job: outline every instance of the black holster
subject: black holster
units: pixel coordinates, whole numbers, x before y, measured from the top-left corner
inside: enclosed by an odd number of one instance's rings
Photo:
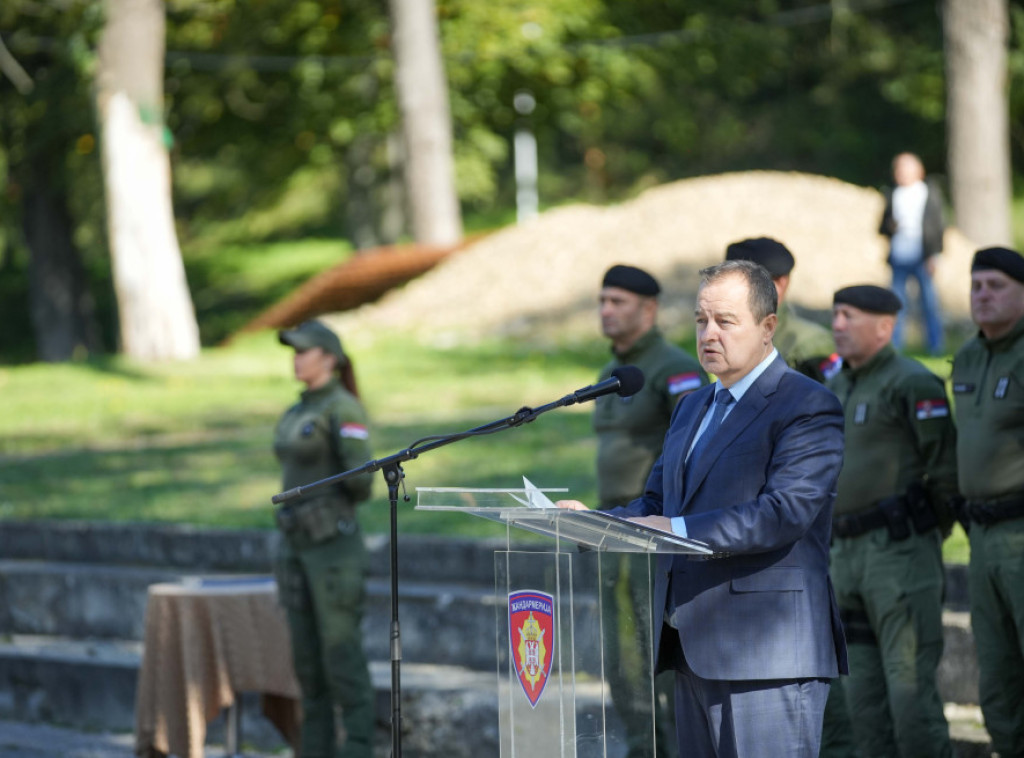
[[[879,501],[877,507],[884,517],[886,526],[890,534],[891,539],[895,541],[902,541],[910,537],[909,510],[905,496],[889,496]]]
[[[930,501],[926,488],[919,482],[915,482],[908,487],[906,498],[909,516],[915,530],[919,534],[923,534],[939,526],[939,520],[934,507]]]

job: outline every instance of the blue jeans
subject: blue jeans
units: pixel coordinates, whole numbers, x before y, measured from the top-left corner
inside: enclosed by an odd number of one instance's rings
[[[909,305],[906,292],[908,279],[912,277],[918,282],[920,308],[923,316],[929,352],[934,355],[942,354],[944,341],[942,321],[937,297],[931,277],[928,272],[924,260],[909,264],[892,263],[892,288],[904,305],[899,315],[894,332],[892,342],[897,349],[903,349],[905,322]]]

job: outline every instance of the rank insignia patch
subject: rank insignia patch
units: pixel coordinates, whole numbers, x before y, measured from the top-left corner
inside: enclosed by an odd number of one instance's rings
[[[554,640],[553,596],[534,590],[522,590],[509,594],[509,635],[512,659],[517,677],[531,706],[535,707],[545,688],[551,671]]]

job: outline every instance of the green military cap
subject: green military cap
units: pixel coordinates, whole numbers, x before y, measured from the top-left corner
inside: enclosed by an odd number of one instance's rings
[[[1024,283],[1024,258],[1016,251],[1002,247],[991,247],[977,250],[972,263],[972,271],[985,270],[999,270],[1019,282]]]
[[[833,305],[846,304],[867,312],[888,315],[895,314],[903,307],[899,297],[890,289],[873,285],[855,285],[842,288],[834,293]]]
[[[726,248],[726,260],[749,260],[759,264],[767,270],[772,277],[776,278],[787,275],[791,272],[795,264],[794,257],[785,245],[770,237],[759,237],[746,239],[732,243]]]
[[[333,331],[321,322],[316,320],[311,320],[302,323],[291,329],[279,331],[278,337],[280,342],[293,348],[298,351],[307,350],[314,347],[318,347],[337,358],[340,365],[344,364],[347,360],[339,338]]]
[[[655,278],[647,272],[639,268],[627,265],[618,264],[613,266],[605,273],[602,283],[602,287],[617,287],[642,296],[657,296],[660,292],[660,286]]]

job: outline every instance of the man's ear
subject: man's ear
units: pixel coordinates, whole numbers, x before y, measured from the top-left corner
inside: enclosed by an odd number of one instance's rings
[[[772,340],[777,327],[778,318],[776,314],[768,314],[762,323],[762,327],[765,331],[765,344],[769,344]]]

